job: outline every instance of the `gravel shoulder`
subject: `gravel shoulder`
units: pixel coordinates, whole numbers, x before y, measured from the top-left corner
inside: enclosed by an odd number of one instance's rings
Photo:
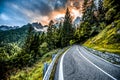
[[[116,64],[120,66],[120,55],[115,54],[113,53],[105,52],[101,52],[90,48],[84,47],[85,49],[94,54],[110,62],[114,64]]]

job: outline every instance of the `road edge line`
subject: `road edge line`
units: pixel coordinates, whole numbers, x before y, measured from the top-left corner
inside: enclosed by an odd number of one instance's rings
[[[67,51],[65,51],[61,58],[60,62],[59,73],[58,80],[64,80],[63,71],[63,60],[65,55],[68,51],[69,49],[70,51],[70,47]]]
[[[43,80],[48,80],[50,76],[51,72],[53,68],[54,62],[55,64],[56,59],[59,55],[59,50],[58,52],[53,59],[53,60],[48,67],[48,68],[43,78]]]
[[[86,49],[87,48],[81,47],[88,52],[93,55],[106,62],[107,63],[111,64],[117,67],[120,67],[120,65],[114,64],[101,57],[96,55],[97,54],[94,54]]]
[[[107,75],[114,80],[118,80],[112,76],[108,73],[103,70],[99,67],[93,63],[88,59],[80,52],[78,48],[77,49],[80,55],[84,58],[91,64],[101,71],[105,74]]]

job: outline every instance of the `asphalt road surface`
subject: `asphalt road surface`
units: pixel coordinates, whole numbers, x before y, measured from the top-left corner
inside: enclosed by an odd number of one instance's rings
[[[83,47],[81,46],[75,45],[73,46],[63,54],[59,60],[56,71],[55,75],[54,80],[120,80],[120,67],[113,64],[104,60],[101,58],[93,54],[88,51]]]

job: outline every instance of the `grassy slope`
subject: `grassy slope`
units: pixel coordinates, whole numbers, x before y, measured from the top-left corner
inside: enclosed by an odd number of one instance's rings
[[[102,52],[106,51],[109,52],[116,53],[120,54],[120,33],[117,33],[117,30],[120,30],[120,20],[119,20],[115,22],[115,27],[112,27],[112,25],[109,25],[102,31],[96,36],[90,39],[84,43],[84,47],[85,46],[96,49],[97,50],[104,51]]]
[[[33,67],[27,67],[22,70],[18,70],[18,72],[14,74],[13,73],[10,77],[10,80],[42,80],[43,78],[43,66],[44,62],[50,63],[52,58],[51,56],[53,56],[51,55],[57,53],[58,49],[57,49],[55,50],[54,50],[45,54],[38,62],[37,61]]]

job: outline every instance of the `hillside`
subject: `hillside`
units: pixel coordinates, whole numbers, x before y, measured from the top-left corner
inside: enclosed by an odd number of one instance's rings
[[[103,51],[113,52],[111,53],[116,53],[120,54],[120,20],[116,21],[115,20],[114,25],[112,24],[109,25],[102,31],[96,36],[92,38],[91,38],[84,43],[85,46],[99,50],[105,52]]]
[[[14,29],[14,30],[0,31],[0,38],[1,36],[0,40],[0,44],[4,44],[2,43],[6,44],[4,43],[10,43],[17,42],[18,44],[19,41],[23,42],[25,37],[27,33],[28,27],[24,26],[22,28]]]
[[[84,47],[92,52],[92,51],[97,54],[104,56],[104,52],[109,54],[112,55],[111,62],[114,60],[120,63],[120,57],[116,58],[115,54],[110,54],[115,53],[120,55],[120,10],[120,6],[117,0],[61,0],[49,0],[29,1],[12,1],[6,0],[1,2],[0,3],[5,6],[0,7],[1,12],[0,17],[0,70],[0,80],[42,80],[44,76],[43,76],[48,66],[43,65],[51,62],[55,54],[60,50],[60,55],[56,61],[54,67],[51,74],[50,74],[53,78],[50,77],[50,80],[53,80],[54,76],[53,74],[62,70],[57,71],[57,64],[56,62],[60,62],[59,59],[63,62],[64,60],[67,67],[65,69],[69,71],[79,69],[79,72],[83,71],[82,77],[87,80],[91,80],[95,79],[100,80],[95,77],[100,78],[95,69],[96,65],[94,68],[91,68],[91,64],[87,63],[83,58],[85,53],[86,58],[95,64],[94,62],[95,60],[98,67],[97,63],[102,61],[90,56],[88,51],[87,53],[83,47],[73,45],[83,45],[88,47]],[[66,59],[62,60],[63,59],[61,56],[63,52],[68,54]],[[93,71],[93,79],[88,77],[89,71]],[[61,50],[65,50],[68,46],[71,47],[68,52],[68,53]],[[73,76],[74,79],[82,79],[77,73],[76,78]],[[103,79],[105,74],[100,73],[102,75]],[[107,65],[103,62],[104,63],[100,66]],[[119,73],[120,75],[120,70],[116,69]],[[85,71],[84,71],[86,67],[89,68]],[[105,80],[110,80],[105,77]],[[107,66],[104,68],[109,69]],[[76,64],[80,62],[80,65]],[[72,79],[71,77],[67,80]],[[81,65],[81,61],[83,62]],[[74,64],[73,66],[70,64]],[[109,66],[111,69],[113,68]],[[102,67],[99,69],[103,69]],[[111,70],[111,72],[115,72]],[[13,26],[18,25],[20,26]],[[49,71],[46,72],[50,73]],[[119,74],[118,77],[120,78]],[[64,71],[62,72],[68,72]],[[85,67],[84,65],[85,62]]]
[[[12,74],[10,77],[10,80],[22,80],[20,79],[24,80],[22,79],[27,80],[42,80],[43,76],[43,73],[44,63],[50,63],[52,60],[52,56],[51,58],[52,55],[57,53],[58,51],[58,49],[54,49],[56,50],[53,50],[47,53],[41,58],[39,58],[39,60],[35,63],[34,64],[32,67],[25,67],[24,69],[20,70],[18,70],[16,74]]]
[[[21,46],[23,43],[24,45],[25,36],[26,38],[27,32],[28,30],[30,25],[32,25],[32,26],[36,33],[37,32],[43,32],[46,27],[43,26],[39,23],[31,23],[33,24],[28,24],[23,26],[20,28],[13,28],[15,29],[11,28],[13,29],[3,30],[0,28],[0,38],[1,36],[0,41],[0,45],[6,44],[9,43],[16,43]],[[2,28],[6,28],[6,25],[5,27],[3,26]]]

